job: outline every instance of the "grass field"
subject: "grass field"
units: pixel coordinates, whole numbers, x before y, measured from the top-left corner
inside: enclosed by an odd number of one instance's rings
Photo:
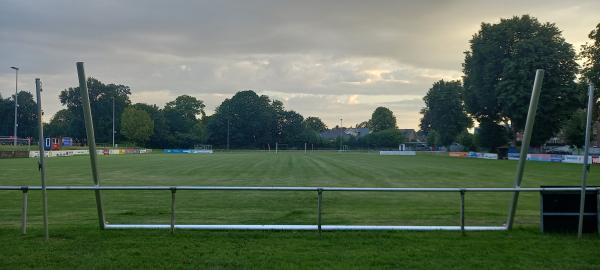
[[[469,233],[465,236],[455,232],[325,232],[320,236],[314,232],[178,231],[173,236],[166,231],[98,231],[92,191],[49,191],[49,203],[51,240],[45,244],[41,235],[40,193],[32,190],[30,197],[30,232],[26,237],[19,234],[21,195],[18,191],[0,191],[0,268],[114,268],[119,267],[240,269],[245,268],[329,268],[487,269],[533,269],[598,269],[600,265],[600,240],[595,234],[578,241],[574,235],[543,235],[538,232],[539,212],[539,195],[532,193],[522,193],[514,231]],[[100,176],[104,185],[216,185],[239,186],[332,186],[355,187],[512,187],[516,163],[512,161],[480,160],[421,155],[412,157],[380,156],[374,153],[286,152],[277,154],[261,152],[234,152],[209,155],[169,155],[161,154],[100,157]],[[177,223],[185,224],[316,224],[316,194],[312,192],[257,192],[177,191]],[[459,196],[454,193],[340,193],[324,192],[323,223],[328,224],[373,225],[458,225],[459,211]],[[108,223],[168,223],[170,216],[170,193],[166,191],[103,191]],[[510,194],[468,193],[466,199],[466,225],[501,225],[505,220]],[[541,185],[574,185],[579,184],[581,165],[528,162],[523,186],[534,187]],[[48,158],[48,185],[90,185],[89,157]],[[39,177],[35,159],[0,160],[0,185],[39,185]],[[600,174],[592,168],[590,185],[598,184]]]

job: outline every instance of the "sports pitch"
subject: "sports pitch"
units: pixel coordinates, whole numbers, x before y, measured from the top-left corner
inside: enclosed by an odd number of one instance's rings
[[[20,236],[21,191],[0,191],[0,268],[113,268],[119,266],[158,268],[340,268],[480,269],[533,268],[564,269],[597,269],[600,265],[598,236],[590,235],[579,241],[575,235],[544,235],[539,233],[539,194],[522,192],[516,219],[516,230],[509,232],[470,232],[464,237],[458,232],[323,232],[320,237],[317,232],[225,231],[176,231],[173,236],[166,230],[98,231],[93,191],[49,191],[50,242],[44,243],[41,233],[41,200],[39,191],[31,191],[29,202],[29,234]],[[511,187],[514,180],[516,161],[465,159],[429,155],[405,156],[380,156],[375,153],[357,152],[316,152],[307,154],[300,151],[275,153],[259,152],[218,152],[212,155],[173,155],[163,154],[104,156],[98,158],[102,185],[156,185],[378,187]],[[177,224],[316,224],[316,192],[177,191]],[[324,192],[323,197],[323,224],[368,225],[459,225],[459,195],[455,193],[416,193]],[[168,223],[170,219],[170,191],[103,191],[107,222],[112,223]],[[500,225],[505,222],[510,193],[466,193],[466,225]],[[523,187],[537,187],[541,185],[578,185],[582,165],[528,162],[523,182]],[[48,185],[92,185],[89,157],[47,158]],[[36,159],[0,159],[0,185],[40,185]],[[598,185],[599,172],[592,167],[589,185]]]

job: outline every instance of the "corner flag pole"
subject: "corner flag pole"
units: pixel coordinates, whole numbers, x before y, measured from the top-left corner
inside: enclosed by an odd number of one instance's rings
[[[532,92],[527,116],[524,134],[521,146],[520,157],[517,168],[515,179],[514,188],[520,188],[524,170],[531,137],[540,94],[544,75],[544,69],[538,69],[537,68]],[[506,224],[507,231],[512,229],[512,228],[517,207],[519,195],[519,191],[514,191]]]
[[[97,162],[97,156],[93,124],[87,85],[83,62],[77,62],[76,64],[78,75],[83,107],[85,124],[91,164],[93,180],[96,186],[100,186],[100,179],[98,175]],[[95,196],[97,208],[100,229],[105,229],[105,220],[100,189],[95,191]]]

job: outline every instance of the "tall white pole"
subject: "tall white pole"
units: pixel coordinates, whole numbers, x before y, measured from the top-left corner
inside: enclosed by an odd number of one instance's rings
[[[17,144],[17,140],[18,136],[17,132],[18,122],[17,117],[18,109],[18,74],[19,68],[17,67],[10,67],[15,70],[15,92],[14,103],[15,101],[14,110],[14,130],[13,132],[14,136],[13,141],[13,145],[16,146]]]
[[[340,151],[342,151],[343,137],[343,128],[342,130],[343,122],[343,118],[340,118]]]
[[[47,201],[46,180],[45,161],[44,163],[45,156],[44,149],[44,145],[43,124],[42,119],[41,96],[42,87],[41,86],[41,82],[39,78],[36,78],[35,81],[37,101],[38,130],[39,144],[39,167],[41,178],[42,193],[43,217],[43,221],[45,240],[49,240],[48,221],[48,208]]]
[[[524,170],[531,137],[540,94],[544,75],[544,69],[537,69],[536,72],[535,78],[529,106],[524,133],[521,146],[520,157],[515,178],[514,188],[520,188]],[[515,191],[513,195],[506,224],[506,229],[511,230],[512,228],[518,203],[519,192]]]
[[[589,157],[589,146],[591,133],[592,119],[592,115],[594,103],[594,85],[590,82],[588,90],[588,97],[587,112],[584,151],[584,162],[583,167],[581,187],[580,202],[579,214],[578,227],[578,237],[582,238],[585,206],[585,202],[587,179],[590,170]]]
[[[112,147],[115,148],[115,99],[113,95],[112,104]]]

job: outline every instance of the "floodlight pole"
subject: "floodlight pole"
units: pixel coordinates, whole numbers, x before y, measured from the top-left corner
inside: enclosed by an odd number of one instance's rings
[[[98,175],[97,164],[97,156],[93,124],[87,85],[83,62],[76,62],[77,69],[84,113],[84,117],[88,144],[91,164],[93,180],[96,186],[100,186],[100,179]],[[100,190],[95,190],[95,195],[100,229],[105,229],[105,220]]]
[[[520,188],[521,184],[526,160],[533,128],[536,113],[544,75],[544,69],[537,69],[535,77],[526,122],[525,129],[521,146],[520,156],[517,168],[515,179],[514,188]],[[519,191],[514,191],[506,224],[507,231],[512,229],[512,228],[517,207],[519,195]]]
[[[593,108],[594,104],[594,86],[592,82],[589,82],[588,95],[587,113],[586,124],[584,156],[583,168],[582,177],[581,187],[580,204],[579,212],[578,229],[578,238],[582,238],[585,206],[585,202],[587,179],[590,170],[589,157],[589,145],[591,133],[592,117]]]
[[[14,103],[15,101],[14,110],[14,130],[13,132],[14,136],[13,141],[13,145],[16,146],[17,144],[17,137],[18,139],[17,133],[18,121],[17,117],[18,107],[18,74],[19,68],[14,66],[10,68],[15,70],[15,94]]]
[[[39,167],[41,178],[42,197],[43,213],[43,223],[45,240],[49,240],[48,219],[48,210],[47,199],[46,180],[45,161],[44,145],[43,124],[42,119],[41,94],[42,88],[40,79],[36,77],[35,81],[37,102],[37,111],[39,146]]]
[[[342,151],[343,137],[343,127],[342,129],[343,122],[343,118],[340,118],[340,151]]]

